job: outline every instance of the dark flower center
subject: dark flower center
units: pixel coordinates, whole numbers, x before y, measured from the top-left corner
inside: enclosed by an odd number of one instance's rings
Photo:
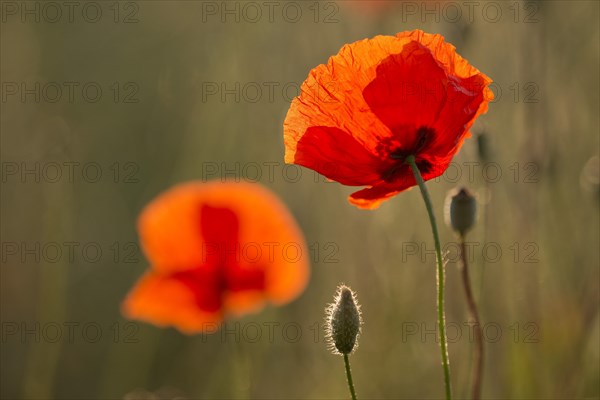
[[[405,167],[408,168],[405,163],[407,157],[414,154],[417,165],[422,174],[429,171],[432,165],[426,160],[419,158],[419,154],[425,150],[433,137],[435,133],[434,129],[426,126],[422,126],[417,129],[414,143],[407,147],[400,147],[395,149],[388,154],[390,158],[397,161],[392,168],[382,174],[382,178],[386,181],[392,181],[397,173]]]
[[[415,155],[415,157],[423,150],[425,149],[430,140],[435,134],[435,130],[432,128],[426,126],[422,126],[417,129],[416,138],[413,144],[408,148],[398,148],[390,153],[390,158],[403,161],[410,155]]]

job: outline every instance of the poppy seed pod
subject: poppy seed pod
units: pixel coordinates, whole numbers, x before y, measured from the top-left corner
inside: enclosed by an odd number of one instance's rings
[[[326,322],[327,338],[329,346],[334,354],[349,354],[353,351],[357,344],[357,340],[360,333],[362,322],[362,318],[360,310],[360,306],[357,301],[355,293],[345,285],[339,286],[333,303],[328,306],[326,310]]]
[[[448,193],[445,204],[445,217],[446,223],[449,227],[462,236],[469,230],[472,228],[475,222],[477,210],[477,204],[475,196],[470,193],[466,188],[458,188]]]

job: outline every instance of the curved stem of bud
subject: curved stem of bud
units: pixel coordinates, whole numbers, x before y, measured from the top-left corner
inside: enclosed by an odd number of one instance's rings
[[[352,377],[349,360],[348,355],[349,354],[343,354],[344,358],[346,372],[348,384],[352,400],[357,400]]]
[[[474,324],[474,334],[476,345],[474,356],[475,363],[472,374],[472,400],[480,400],[481,391],[483,368],[484,355],[483,334],[476,302],[471,288],[466,251],[466,248],[464,235],[460,235],[460,245],[461,249],[460,256],[462,263],[461,274],[469,311],[470,318]]]

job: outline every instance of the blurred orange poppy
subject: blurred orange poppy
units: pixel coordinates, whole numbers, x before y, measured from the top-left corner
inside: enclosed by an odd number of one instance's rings
[[[311,168],[330,179],[349,186],[369,186],[350,195],[349,202],[361,208],[377,208],[382,201],[417,184],[405,158],[413,154],[425,181],[434,178],[444,172],[461,145],[477,116],[486,112],[494,93],[487,87],[492,81],[456,53],[454,46],[445,42],[442,36],[417,30],[399,33],[395,36],[380,36],[346,45],[324,65],[320,65],[312,70],[301,88],[301,94],[293,100],[284,123],[285,161]]]
[[[239,315],[258,310],[268,301],[279,305],[290,301],[299,295],[306,286],[309,274],[307,249],[302,233],[286,207],[270,192],[256,184],[215,182],[211,183],[188,183],[177,186],[159,196],[144,209],[138,221],[138,229],[142,248],[152,266],[127,296],[122,306],[125,317],[147,321],[160,326],[174,326],[186,334],[210,330],[227,315]]]
[[[337,3],[342,7],[346,7],[355,11],[363,13],[374,13],[372,14],[383,12],[387,10],[392,6],[396,5],[398,1],[392,0],[344,0]]]

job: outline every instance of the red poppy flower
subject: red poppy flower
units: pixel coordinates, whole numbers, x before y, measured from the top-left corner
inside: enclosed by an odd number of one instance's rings
[[[151,269],[143,276],[124,301],[122,309],[126,317],[148,321],[160,326],[174,326],[187,334],[212,329],[225,315],[239,315],[260,309],[267,300],[277,305],[289,302],[301,293],[306,285],[309,273],[306,245],[301,232],[288,210],[273,194],[256,184],[220,183],[190,183],[177,186],[158,197],[143,210],[138,222],[141,246],[151,265]]]
[[[360,208],[376,208],[384,200],[415,185],[416,181],[404,158],[413,154],[425,181],[434,178],[443,173],[458,150],[477,116],[486,112],[493,95],[488,86],[492,81],[458,55],[452,45],[444,42],[443,37],[416,30],[391,36],[379,36],[344,46],[337,55],[330,58],[327,65],[320,65],[311,71],[301,88],[301,93],[292,103],[284,123],[285,161],[310,168],[331,179],[348,186],[369,186],[350,195],[349,201]]]

